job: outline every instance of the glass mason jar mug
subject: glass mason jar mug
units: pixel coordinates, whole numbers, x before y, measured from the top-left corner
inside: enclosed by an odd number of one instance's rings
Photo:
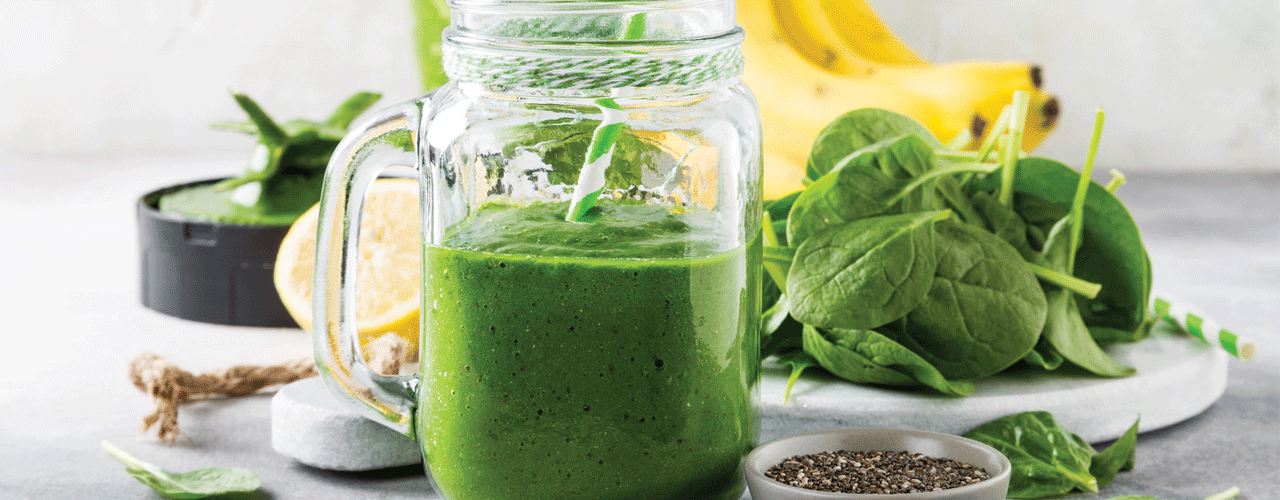
[[[452,25],[444,34],[444,57],[450,83],[414,101],[378,112],[348,134],[331,160],[321,203],[315,283],[315,343],[318,366],[329,388],[362,414],[419,441],[434,488],[447,499],[568,498],[738,498],[743,491],[740,462],[757,440],[761,249],[761,143],[758,111],[750,92],[740,80],[742,31],[734,24],[733,0],[453,0]],[[383,376],[365,366],[355,334],[356,230],[369,183],[390,165],[414,165],[420,177],[422,250],[420,368],[415,376]]]

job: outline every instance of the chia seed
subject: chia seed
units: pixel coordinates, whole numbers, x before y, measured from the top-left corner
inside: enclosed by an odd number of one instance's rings
[[[930,457],[922,454],[903,451],[841,451],[792,456],[764,472],[766,477],[788,485],[817,491],[866,494],[897,494],[945,490],[977,483],[991,477],[983,468],[949,459]]]

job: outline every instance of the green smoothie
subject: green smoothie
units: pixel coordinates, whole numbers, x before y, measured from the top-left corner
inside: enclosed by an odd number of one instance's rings
[[[427,272],[424,281],[424,335],[417,431],[434,485],[450,499],[736,499],[742,494],[741,460],[755,443],[757,428],[754,401],[758,376],[760,240],[725,249],[713,215],[699,210],[677,212],[658,206],[602,204],[586,223],[564,222],[567,203],[538,203],[523,207],[489,203],[446,233],[444,245],[426,247]]]

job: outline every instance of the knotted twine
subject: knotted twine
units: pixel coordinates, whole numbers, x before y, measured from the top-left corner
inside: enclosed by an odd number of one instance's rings
[[[239,365],[196,375],[180,368],[164,357],[151,353],[138,355],[130,364],[129,375],[133,385],[153,398],[155,410],[143,418],[141,432],[145,433],[158,424],[157,435],[161,442],[172,444],[184,436],[178,425],[179,408],[188,402],[225,398],[234,398],[254,394],[265,388],[277,386],[318,375],[313,357],[300,358],[273,365]],[[369,366],[380,374],[397,374],[405,363],[415,363],[417,353],[411,350],[406,340],[389,332],[369,343],[365,348],[369,355]]]

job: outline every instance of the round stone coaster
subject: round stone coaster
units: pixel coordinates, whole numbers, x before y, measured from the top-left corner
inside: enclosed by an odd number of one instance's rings
[[[805,373],[794,385],[788,401],[782,401],[790,368],[766,365],[761,385],[762,407],[761,442],[795,433],[846,427],[894,427],[958,434],[1005,415],[1036,410],[1051,412],[1059,423],[1092,444],[1117,439],[1141,416],[1140,433],[1175,424],[1201,413],[1222,396],[1226,387],[1229,356],[1221,349],[1179,332],[1163,321],[1158,323],[1149,338],[1135,343],[1114,345],[1104,349],[1119,362],[1137,369],[1137,375],[1123,378],[1104,378],[1065,368],[1058,372],[1011,371],[975,381],[975,393],[966,397],[952,397],[925,390],[905,390],[852,384],[815,371]]]
[[[307,465],[323,469],[343,471],[366,471],[421,463],[422,457],[419,445],[414,441],[382,425],[358,415],[336,399],[317,376],[291,383],[281,388],[271,400],[271,445],[275,451]]]

